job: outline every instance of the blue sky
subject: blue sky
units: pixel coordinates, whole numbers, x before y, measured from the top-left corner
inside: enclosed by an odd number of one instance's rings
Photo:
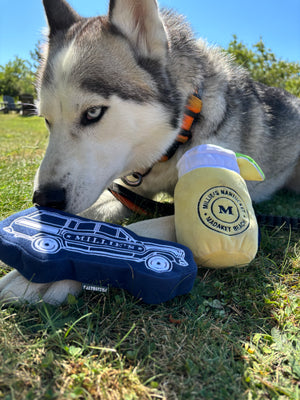
[[[170,7],[187,16],[197,36],[207,39],[210,43],[226,47],[232,38],[233,33],[237,35],[239,39],[249,46],[255,43],[262,37],[266,47],[271,49],[279,58],[290,61],[300,61],[300,0],[222,0],[159,0],[160,6]],[[30,50],[33,50],[41,34],[42,29],[46,24],[41,0],[0,0],[0,65],[4,65],[16,55],[22,58],[29,59]],[[83,16],[105,15],[108,5],[108,0],[70,0],[70,4]]]

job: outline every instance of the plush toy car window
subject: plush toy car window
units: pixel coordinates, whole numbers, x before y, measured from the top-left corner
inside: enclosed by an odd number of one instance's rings
[[[0,223],[0,259],[7,264],[16,269],[26,278],[32,282],[41,283],[70,279],[91,285],[113,286],[119,288],[127,289],[130,293],[148,303],[160,303],[182,294],[188,293],[192,288],[197,272],[197,268],[190,250],[184,246],[174,243],[141,237],[121,226],[87,219],[49,208],[35,207],[11,216]]]

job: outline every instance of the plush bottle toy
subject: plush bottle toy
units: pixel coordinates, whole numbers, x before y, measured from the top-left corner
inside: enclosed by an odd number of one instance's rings
[[[254,259],[258,248],[258,227],[250,196],[244,179],[260,181],[264,180],[264,174],[257,164],[249,157],[218,146],[208,144],[195,147],[185,153],[178,163],[179,180],[176,186],[174,198],[175,206],[175,221],[177,240],[191,249],[198,264],[207,267],[220,268],[246,265]]]

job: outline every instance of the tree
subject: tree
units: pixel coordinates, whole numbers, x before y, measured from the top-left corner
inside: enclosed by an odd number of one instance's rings
[[[277,58],[273,52],[265,47],[262,39],[257,43],[252,46],[252,49],[247,47],[243,42],[239,42],[235,34],[232,41],[230,42],[226,51],[232,55],[237,63],[248,69],[253,79],[270,86],[276,86],[287,90],[293,94],[300,97],[300,64],[297,62],[288,62]],[[31,52],[32,63],[17,57],[12,61],[10,61],[4,66],[0,66],[0,95],[4,94],[16,97],[23,93],[35,94],[34,86],[35,72],[41,59],[40,49],[42,44],[38,41],[33,52]]]
[[[237,63],[248,69],[253,79],[270,86],[280,87],[287,90],[293,94],[300,97],[300,63],[296,62],[287,62],[277,58],[271,50],[266,48],[262,40],[252,46],[253,49],[248,49],[244,43],[238,41],[237,37],[235,34],[226,51],[233,55]]]
[[[30,51],[30,55],[33,62],[33,64],[32,65],[35,71],[37,70],[42,60],[42,47],[43,45],[41,40],[38,40],[33,51]]]
[[[4,66],[0,66],[0,95],[8,95],[14,97],[16,97],[23,93],[26,93],[34,95],[35,93],[34,86],[33,84],[35,75],[32,70],[32,66],[29,62],[18,57],[15,57],[14,61],[10,61]]]

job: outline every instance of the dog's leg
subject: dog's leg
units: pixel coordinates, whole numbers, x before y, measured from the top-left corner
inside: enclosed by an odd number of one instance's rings
[[[123,205],[106,189],[101,195],[97,201],[89,208],[80,214],[82,216],[86,218],[100,221],[104,221],[114,223],[118,223],[123,219],[130,216],[131,211]]]
[[[163,217],[138,222],[128,225],[127,228],[131,230],[137,234],[141,236],[171,241],[176,242],[175,223],[174,216],[169,216]]]
[[[18,301],[24,302],[35,303],[41,300],[51,304],[57,305],[66,300],[68,294],[72,294],[77,297],[81,290],[81,283],[71,280],[67,280],[44,284],[33,283],[24,278],[17,270],[13,270],[0,279],[0,300],[7,303],[10,303]]]

